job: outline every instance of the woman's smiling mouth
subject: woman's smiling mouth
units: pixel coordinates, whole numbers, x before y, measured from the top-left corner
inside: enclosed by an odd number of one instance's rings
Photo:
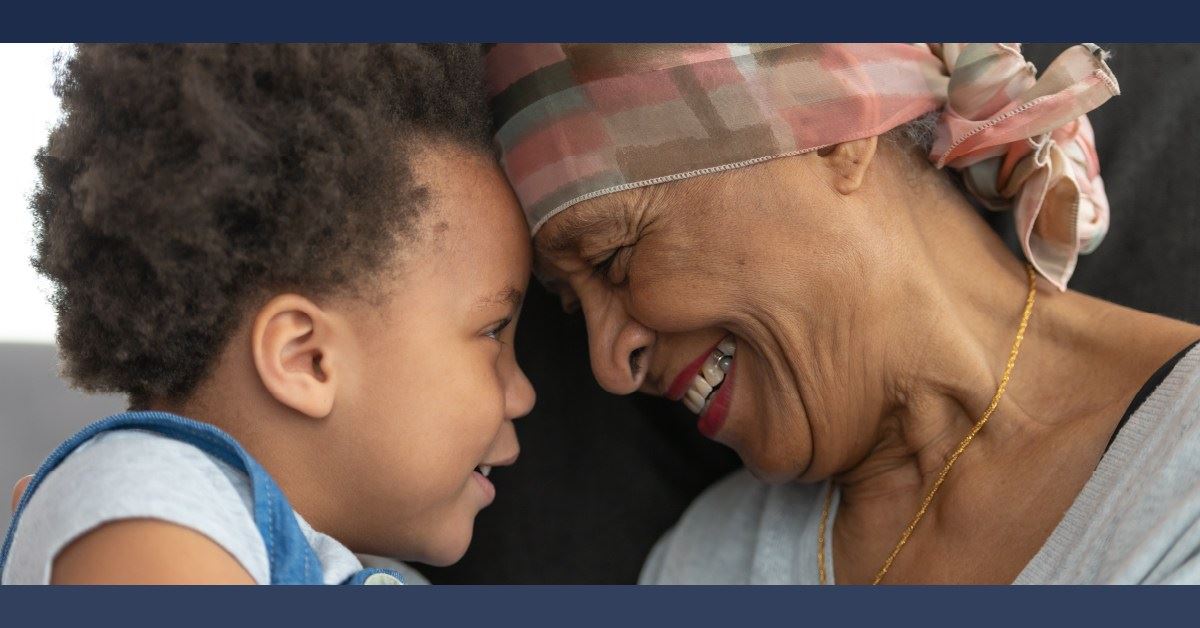
[[[724,422],[729,403],[729,386],[724,384],[731,378],[736,350],[736,343],[733,336],[729,334],[714,347],[689,364],[676,378],[667,392],[667,397],[673,400],[682,401],[689,410],[700,416],[699,429],[707,436],[712,437]]]

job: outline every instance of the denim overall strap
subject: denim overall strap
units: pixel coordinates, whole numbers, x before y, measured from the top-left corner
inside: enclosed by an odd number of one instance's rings
[[[122,429],[138,429],[155,433],[195,446],[207,454],[245,473],[250,480],[255,522],[266,546],[272,584],[323,584],[322,566],[299,527],[291,507],[280,489],[263,468],[231,437],[213,426],[164,412],[126,412],[94,422],[58,446],[40,467],[21,497],[0,552],[0,572],[2,574],[20,517],[30,498],[45,477],[78,447],[100,433]]]

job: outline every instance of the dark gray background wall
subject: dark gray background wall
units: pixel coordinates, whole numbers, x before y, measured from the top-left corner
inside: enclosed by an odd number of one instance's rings
[[[6,531],[10,520],[9,499],[10,489],[19,477],[33,472],[47,454],[64,439],[89,421],[123,410],[123,398],[117,396],[87,395],[70,389],[57,375],[57,359],[55,348],[49,345],[0,343],[0,498],[0,521]]]

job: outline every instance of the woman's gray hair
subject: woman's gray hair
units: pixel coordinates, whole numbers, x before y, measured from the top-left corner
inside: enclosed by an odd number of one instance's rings
[[[936,127],[940,112],[935,110],[895,128],[883,134],[881,138],[905,152],[914,151],[928,156],[932,148],[935,140]]]
[[[912,160],[913,169],[907,170],[909,183],[915,184],[924,179],[917,173],[924,168],[932,168],[933,164],[928,160],[936,138],[936,130],[941,111],[935,110],[888,131],[880,136],[881,140]],[[980,210],[984,207],[965,186],[960,173],[952,169],[947,168],[942,170],[944,175],[969,202]]]

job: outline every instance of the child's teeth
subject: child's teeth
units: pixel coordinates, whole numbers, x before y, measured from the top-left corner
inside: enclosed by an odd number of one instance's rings
[[[683,402],[688,409],[697,414],[701,411],[702,404],[696,401],[694,396],[689,393],[683,400]]]
[[[479,471],[484,477],[488,477],[492,468],[491,466],[487,465],[479,465]]]
[[[712,392],[713,388],[703,377],[697,375],[694,379],[690,389],[698,392],[701,398],[705,398]]]
[[[690,401],[698,407],[702,407],[705,397],[694,389],[689,389],[685,396],[685,400]]]
[[[718,350],[728,356],[735,354],[736,346],[732,336],[724,339],[718,346]]]

